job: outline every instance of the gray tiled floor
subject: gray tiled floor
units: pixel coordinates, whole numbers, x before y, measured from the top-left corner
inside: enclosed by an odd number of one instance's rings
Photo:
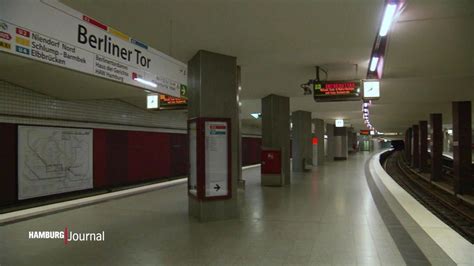
[[[347,161],[330,162],[306,174],[293,174],[292,185],[285,188],[261,187],[259,183],[259,167],[243,171],[248,184],[245,192],[240,192],[241,219],[207,223],[200,223],[188,217],[186,187],[182,185],[50,215],[0,227],[0,265],[53,265],[57,264],[92,265],[132,265],[136,264],[155,265],[352,265],[406,265],[374,203],[364,173],[364,162],[370,155],[366,153],[350,157]],[[62,240],[27,240],[28,230],[63,230],[67,225],[71,230],[87,232],[106,231],[106,241],[99,243],[88,242],[63,244]]]

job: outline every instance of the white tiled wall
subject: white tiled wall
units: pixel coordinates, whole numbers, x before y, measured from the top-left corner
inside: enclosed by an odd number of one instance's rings
[[[61,100],[0,80],[0,122],[10,123],[31,124],[95,128],[103,128],[125,130],[156,131],[165,132],[174,132],[185,133],[187,117],[187,115],[183,110],[177,111],[151,111],[143,110],[130,104],[117,100],[92,100],[70,101]]]
[[[186,133],[187,122],[187,114],[184,110],[166,111],[150,111],[139,108],[119,100],[90,100],[70,101],[62,100],[33,91],[7,82],[0,79],[0,122],[10,123],[90,128],[101,128],[123,130],[152,131],[157,132]],[[256,136],[261,135],[261,128],[256,125],[249,125],[242,123],[242,134],[247,135]]]

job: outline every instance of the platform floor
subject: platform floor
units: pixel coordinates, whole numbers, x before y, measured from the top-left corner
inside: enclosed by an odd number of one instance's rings
[[[403,257],[382,218],[375,204],[364,173],[365,162],[371,155],[367,152],[352,156],[346,161],[329,162],[309,173],[299,174],[293,173],[291,186],[280,188],[259,186],[259,167],[243,170],[244,177],[247,181],[246,190],[239,193],[241,219],[206,223],[200,223],[188,216],[186,186],[182,185],[66,211],[7,225],[0,226],[0,265],[165,265],[407,265],[407,260]],[[28,231],[63,230],[66,226],[71,230],[79,232],[105,232],[105,242],[74,242],[66,245],[60,240],[28,240]],[[424,258],[412,258],[413,264],[420,265],[428,264]]]

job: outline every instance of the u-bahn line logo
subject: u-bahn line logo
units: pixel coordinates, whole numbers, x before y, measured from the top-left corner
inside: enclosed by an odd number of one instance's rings
[[[105,233],[103,230],[102,232],[90,233],[76,232],[70,231],[67,226],[63,231],[28,231],[28,239],[59,239],[63,240],[65,245],[71,242],[101,242],[105,241]]]

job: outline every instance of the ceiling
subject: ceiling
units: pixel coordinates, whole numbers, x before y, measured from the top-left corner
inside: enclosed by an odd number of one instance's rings
[[[363,127],[360,102],[315,103],[310,96],[304,96],[300,84],[315,76],[314,65],[320,65],[329,70],[329,79],[348,79],[365,77],[373,42],[382,18],[384,0],[213,0],[134,0],[61,0],[66,4],[113,27],[118,29],[185,63],[200,49],[236,56],[238,63],[242,68],[242,117],[246,123],[260,123],[250,117],[249,113],[261,111],[260,98],[272,93],[290,97],[291,111],[304,110],[312,112],[312,116],[329,120],[343,118],[358,129]],[[406,8],[392,28],[386,55],[384,75],[381,84],[381,98],[371,106],[371,122],[380,131],[402,131],[411,124],[428,119],[429,113],[440,112],[444,114],[444,123],[449,124],[451,120],[451,100],[474,100],[474,36],[472,32],[474,25],[474,0],[407,0]],[[123,99],[135,102],[143,96],[122,96]]]

